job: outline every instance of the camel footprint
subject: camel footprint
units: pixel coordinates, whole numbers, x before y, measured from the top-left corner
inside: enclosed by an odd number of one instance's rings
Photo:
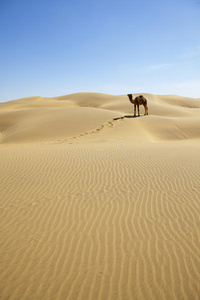
[[[79,136],[73,137],[74,138],[82,137],[89,134],[89,135],[97,133],[101,131],[106,127],[110,127],[110,128],[114,126],[114,123],[112,121],[108,121],[107,123],[101,125],[97,128],[91,131],[80,134]],[[118,119],[123,119],[123,117],[117,117],[119,118],[114,118],[113,121],[120,120]]]
[[[89,131],[82,133],[81,134],[76,136],[70,137],[69,138],[62,141],[62,142],[67,141],[74,139],[75,139],[86,136],[87,135],[89,135],[97,133],[101,131],[105,128],[108,127],[110,128],[114,126],[114,123],[112,121],[115,121],[123,119],[123,117],[118,117],[116,118],[115,118],[111,121],[109,121],[104,124],[101,125],[97,128],[91,131]]]

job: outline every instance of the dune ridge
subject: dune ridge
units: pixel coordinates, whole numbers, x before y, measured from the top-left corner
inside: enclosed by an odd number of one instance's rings
[[[132,117],[133,108],[125,95],[119,96],[105,95],[94,93],[79,93],[53,98],[31,97],[0,104],[0,223],[1,233],[0,262],[0,299],[7,299],[120,299],[199,299],[200,289],[200,221],[199,217],[200,201],[200,136],[199,131],[200,99],[144,94],[148,101],[150,116]]]
[[[114,125],[117,118],[124,117],[122,118],[126,123],[124,129],[117,132],[123,135],[124,130],[129,131],[129,136],[132,140],[136,136],[135,133],[141,131],[145,132],[147,136],[151,136],[151,140],[169,140],[199,138],[200,112],[200,99],[184,98],[176,96],[159,96],[148,94],[143,94],[148,100],[150,114],[148,119],[136,119],[133,127],[133,120],[130,120],[134,106],[127,100],[127,95],[116,96],[94,93],[78,93],[75,94],[51,98],[33,97],[21,99],[4,103],[0,103],[0,121],[1,143],[7,143],[47,141],[80,135],[92,131],[109,122]],[[113,130],[112,134],[115,134]]]

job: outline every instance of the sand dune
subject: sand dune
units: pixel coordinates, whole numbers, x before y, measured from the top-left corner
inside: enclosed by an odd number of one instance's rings
[[[79,93],[53,98],[31,97],[0,104],[0,223],[1,233],[0,262],[0,299],[7,299],[127,299],[199,299],[200,291],[200,153],[200,99],[158,95],[144,94],[148,101],[150,115],[132,118],[133,108],[126,95],[117,96],[94,93]],[[140,107],[142,115],[144,110]]]
[[[64,139],[97,130],[99,126],[107,127],[105,125],[111,122],[113,126],[118,128],[108,134],[112,136],[116,130],[119,137],[124,135],[124,131],[129,132],[129,137],[134,140],[136,136],[145,136],[153,140],[169,140],[199,138],[200,114],[200,99],[182,98],[175,96],[159,96],[144,94],[148,101],[150,116],[145,119],[141,118],[133,119],[127,117],[132,113],[133,107],[125,95],[121,96],[116,96],[94,93],[78,93],[76,94],[68,95],[55,98],[48,98],[34,97],[21,99],[0,104],[0,121],[1,143],[8,143],[48,141],[59,139]],[[118,122],[113,119],[126,116],[123,119],[123,126],[118,126]]]

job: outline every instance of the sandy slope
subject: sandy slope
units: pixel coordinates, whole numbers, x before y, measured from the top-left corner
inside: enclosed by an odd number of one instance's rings
[[[31,97],[0,104],[0,225],[1,230],[0,265],[0,299],[164,299],[199,299],[200,291],[200,138],[200,99],[144,94],[148,101],[150,115],[146,117],[132,118],[133,107],[129,102],[127,96],[116,96],[93,93],[80,93],[52,98]]]
[[[141,140],[144,140],[143,134],[151,140],[169,140],[190,139],[199,138],[200,116],[200,99],[184,98],[176,96],[157,96],[148,94],[144,94],[148,100],[149,114],[149,118],[139,118],[133,119],[128,117],[132,114],[133,109],[133,105],[129,102],[127,96],[116,96],[94,93],[79,93],[55,98],[48,98],[34,97],[16,100],[5,103],[0,103],[0,121],[1,143],[8,143],[49,141],[68,138],[96,130],[100,126],[106,126],[110,121],[116,130],[110,132],[110,138],[117,133],[117,136],[123,136],[126,130],[126,138],[135,139],[137,135]],[[118,125],[118,120],[112,120],[125,116],[123,124]],[[143,113],[143,107],[140,107],[141,113]]]

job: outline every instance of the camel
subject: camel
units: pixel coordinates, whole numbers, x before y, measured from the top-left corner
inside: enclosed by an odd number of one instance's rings
[[[142,96],[144,95],[137,96],[134,100],[132,96],[133,96],[132,94],[127,94],[127,96],[128,96],[131,103],[134,104],[134,116],[136,116],[136,105],[138,109],[138,116],[140,116],[139,105],[143,105],[145,109],[145,114],[143,115],[148,115],[148,113],[147,100]]]

